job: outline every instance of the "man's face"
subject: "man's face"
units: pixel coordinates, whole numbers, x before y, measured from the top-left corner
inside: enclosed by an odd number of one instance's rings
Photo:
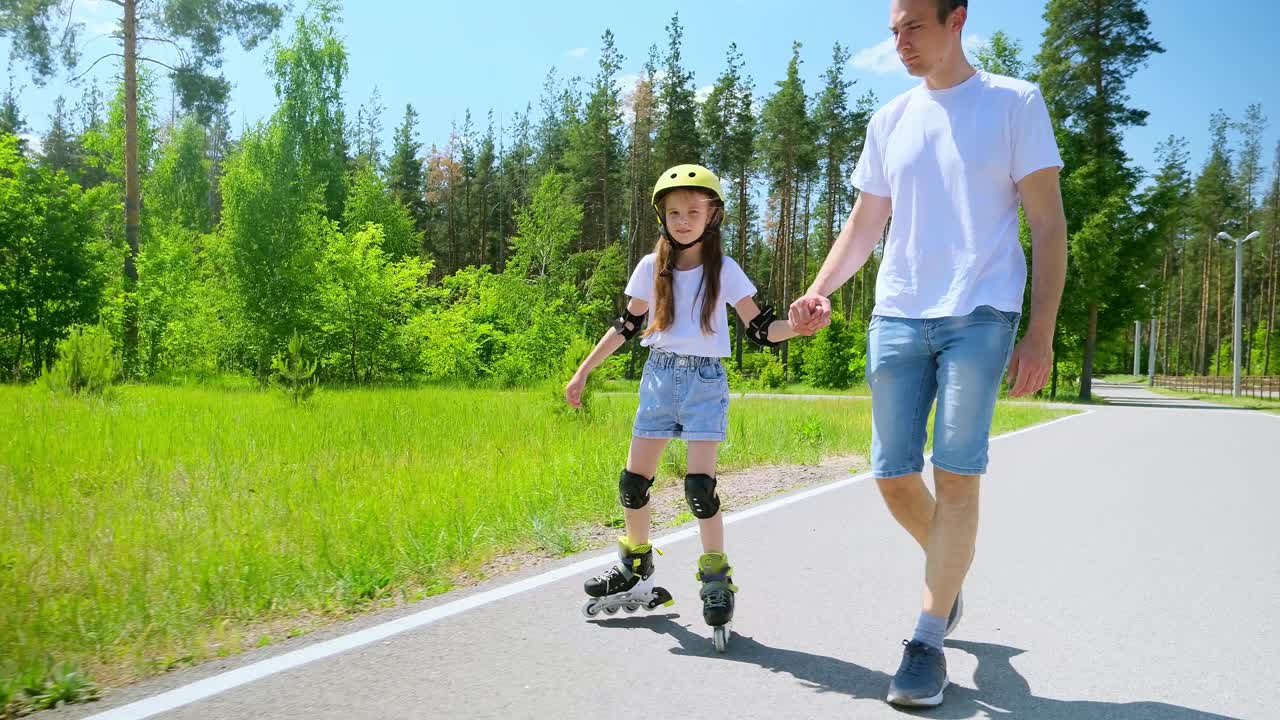
[[[939,23],[937,0],[892,0],[890,11],[890,30],[895,34],[897,54],[911,76],[922,77],[930,75],[943,61],[959,41],[966,14],[965,8],[957,8],[944,23]]]

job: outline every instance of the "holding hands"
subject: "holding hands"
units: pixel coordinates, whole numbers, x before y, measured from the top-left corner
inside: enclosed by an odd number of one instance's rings
[[[811,336],[819,330],[831,323],[831,305],[829,299],[815,292],[811,291],[792,303],[789,310],[789,322],[797,334]]]

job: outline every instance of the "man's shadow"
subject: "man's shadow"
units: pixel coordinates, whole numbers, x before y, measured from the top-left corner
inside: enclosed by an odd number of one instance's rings
[[[904,710],[909,715],[947,720],[997,716],[1014,720],[1063,720],[1077,718],[1095,718],[1111,720],[1238,720],[1232,717],[1154,701],[1121,703],[1083,700],[1061,700],[1033,695],[1029,684],[1012,665],[1011,660],[1025,650],[988,643],[955,640],[947,642],[947,647],[969,653],[979,661],[974,676],[976,688],[954,685],[947,687],[945,703],[937,708]],[[641,630],[672,636],[679,644],[670,650],[673,654],[753,664],[774,673],[792,675],[801,686],[820,693],[839,693],[857,699],[883,702],[892,675],[832,657],[767,646],[749,636],[734,634],[725,653],[716,653],[708,635],[696,633],[677,621],[679,614],[670,613],[642,617],[610,618],[594,621],[602,628]]]

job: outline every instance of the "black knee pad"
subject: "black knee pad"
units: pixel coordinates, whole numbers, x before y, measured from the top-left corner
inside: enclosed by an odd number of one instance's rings
[[[619,498],[622,505],[629,509],[640,509],[646,506],[650,499],[649,491],[654,481],[641,475],[633,473],[624,469],[619,479]]]
[[[685,496],[693,515],[699,519],[708,519],[715,516],[720,508],[720,501],[716,492],[716,479],[710,475],[702,474],[690,474],[685,477]]]

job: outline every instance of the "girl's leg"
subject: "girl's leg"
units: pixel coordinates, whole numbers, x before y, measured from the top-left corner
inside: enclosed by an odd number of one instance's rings
[[[687,470],[689,474],[702,473],[716,478],[719,441],[688,441]],[[718,512],[713,517],[699,521],[700,536],[705,553],[724,553],[724,535],[723,512]]]
[[[670,439],[663,439],[632,437],[626,469],[630,472],[652,479],[655,475],[662,454]],[[649,542],[651,522],[651,504],[639,509],[624,508],[625,527],[628,540],[634,545],[643,545]]]

